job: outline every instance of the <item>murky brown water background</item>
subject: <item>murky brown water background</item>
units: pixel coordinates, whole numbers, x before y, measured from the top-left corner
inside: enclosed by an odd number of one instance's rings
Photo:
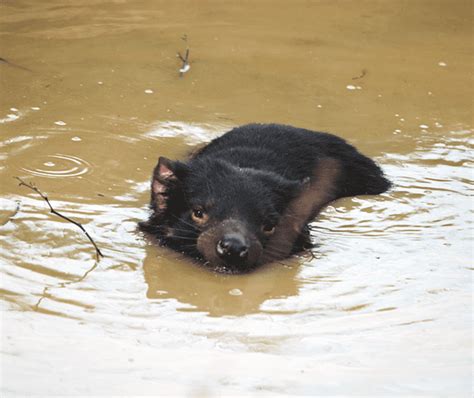
[[[472,47],[472,3],[468,1],[296,1],[292,2],[136,1],[79,0],[73,1],[3,1],[0,7],[1,62],[0,149],[1,322],[1,396],[62,395],[182,395],[195,396],[250,395],[432,395],[455,397],[471,396],[472,308]],[[147,218],[148,178],[158,156],[181,157],[195,144],[202,143],[236,125],[254,121],[285,123],[339,134],[379,161],[396,185],[387,195],[340,200],[328,207],[315,223],[314,239],[320,244],[313,258],[294,258],[243,276],[216,275],[191,265],[174,253],[150,246],[135,230],[137,221]],[[96,268],[92,246],[75,226],[48,213],[47,204],[33,192],[17,185],[14,175],[35,183],[50,196],[55,209],[82,222],[106,255]],[[182,34],[188,34],[191,70],[180,80],[175,52],[185,50]]]

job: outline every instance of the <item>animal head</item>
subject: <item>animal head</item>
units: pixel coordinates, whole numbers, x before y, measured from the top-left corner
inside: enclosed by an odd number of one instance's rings
[[[272,172],[238,167],[220,159],[192,159],[187,164],[161,157],[154,170],[151,186],[151,207],[153,214],[147,223],[142,224],[142,228],[156,236],[162,244],[201,260],[210,265],[216,270],[233,273],[247,272],[263,262],[266,244],[274,234],[281,217],[289,202],[301,192],[304,182],[286,179]]]

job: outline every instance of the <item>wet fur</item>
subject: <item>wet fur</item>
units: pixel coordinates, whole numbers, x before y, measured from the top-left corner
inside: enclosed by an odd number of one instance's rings
[[[376,164],[342,139],[333,135],[288,126],[269,124],[252,124],[233,129],[197,151],[185,162],[172,161],[162,158],[155,168],[152,179],[151,207],[152,213],[148,221],[140,223],[140,228],[158,239],[159,243],[203,261],[218,269],[233,272],[243,272],[248,271],[263,263],[284,258],[307,247],[310,243],[307,225],[327,203],[342,197],[366,194],[378,194],[388,190],[390,184]],[[239,234],[249,241],[249,254],[245,264],[229,267],[216,253],[215,247],[220,238],[228,232]],[[192,220],[190,209],[197,205],[209,209],[210,219],[206,225],[198,225]],[[265,223],[272,223],[277,226],[272,236],[264,236],[259,228]]]

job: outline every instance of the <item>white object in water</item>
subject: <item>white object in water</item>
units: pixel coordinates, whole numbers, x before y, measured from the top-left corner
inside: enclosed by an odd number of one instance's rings
[[[190,66],[189,64],[185,64],[179,71],[181,72],[179,73],[185,73],[190,70]]]

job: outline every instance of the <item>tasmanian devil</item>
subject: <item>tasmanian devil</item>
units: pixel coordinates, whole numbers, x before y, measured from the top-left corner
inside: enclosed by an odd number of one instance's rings
[[[276,124],[250,124],[233,129],[190,156],[185,162],[175,161],[160,157],[153,173],[151,185],[151,215],[148,221],[140,223],[140,228],[154,237],[161,244],[200,260],[218,271],[233,273],[247,272],[264,263],[284,258],[304,249],[310,244],[308,224],[326,204],[338,198],[364,194],[379,194],[389,189],[390,183],[375,162],[363,155],[342,139],[334,135]]]

